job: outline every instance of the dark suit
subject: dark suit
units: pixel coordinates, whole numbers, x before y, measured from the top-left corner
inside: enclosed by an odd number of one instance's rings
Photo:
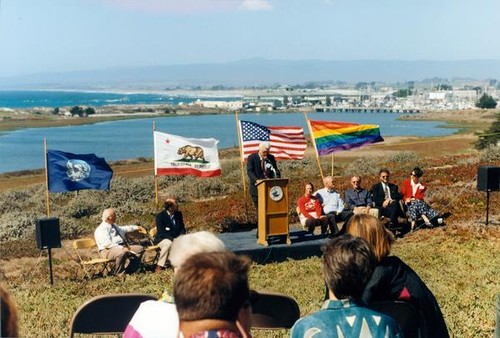
[[[156,223],[157,233],[154,239],[154,244],[158,244],[164,239],[168,239],[172,241],[179,236],[186,233],[185,224],[184,226],[182,213],[179,211],[175,211],[173,214],[174,222],[171,217],[166,210],[164,210],[156,215]]]
[[[276,161],[273,155],[268,154],[264,164],[265,166],[265,171],[263,170],[261,161],[259,153],[250,154],[247,160],[247,172],[249,179],[249,192],[257,209],[258,195],[257,188],[255,184],[257,180],[268,178],[280,178],[280,173],[278,169]]]
[[[373,185],[371,191],[375,205],[380,211],[380,215],[384,216],[389,217],[393,227],[398,225],[398,216],[403,216],[401,208],[399,202],[401,199],[401,195],[398,190],[398,186],[392,183],[388,183],[391,198],[393,202],[389,204],[387,208],[382,207],[383,203],[385,199],[385,194],[384,189],[381,182],[380,182]]]

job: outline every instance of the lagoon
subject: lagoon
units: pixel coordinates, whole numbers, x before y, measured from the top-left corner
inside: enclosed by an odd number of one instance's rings
[[[158,131],[193,138],[215,138],[219,140],[219,149],[238,146],[235,116],[230,114],[222,115],[197,115],[158,117],[105,122],[87,125],[44,128],[32,128],[0,133],[0,173],[44,168],[44,154],[43,139],[46,138],[49,149],[81,154],[92,153],[111,161],[142,157],[153,158],[153,121]],[[308,119],[351,122],[363,124],[379,124],[382,137],[393,136],[415,136],[426,137],[451,135],[458,129],[443,128],[443,122],[398,120],[399,114],[372,113],[308,113]],[[302,126],[308,135],[308,130],[303,113],[249,113],[239,115],[240,119],[254,122],[267,126]]]

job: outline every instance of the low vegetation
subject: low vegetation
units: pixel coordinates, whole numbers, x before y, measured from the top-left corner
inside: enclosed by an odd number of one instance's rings
[[[455,337],[491,337],[494,324],[494,300],[500,289],[500,227],[496,224],[484,225],[486,204],[485,193],[477,191],[475,180],[478,166],[498,163],[498,150],[479,152],[456,149],[447,155],[437,156],[429,149],[445,147],[441,139],[429,145],[413,144],[410,150],[397,150],[398,146],[374,151],[372,155],[339,156],[335,158],[333,170],[339,190],[345,191],[351,174],[362,173],[365,188],[376,182],[378,169],[382,167],[391,168],[393,181],[399,183],[406,178],[414,166],[419,165],[425,169],[424,181],[429,185],[428,200],[436,210],[451,212],[444,227],[422,230],[398,240],[393,251],[415,269],[436,296],[441,306],[451,335]],[[118,174],[113,178],[111,191],[85,191],[49,195],[51,216],[60,217],[64,248],[53,250],[55,285],[50,287],[46,254],[37,251],[34,239],[34,219],[45,216],[45,187],[41,183],[22,188],[0,190],[0,278],[17,300],[21,318],[21,335],[29,337],[63,337],[68,335],[70,321],[74,311],[86,300],[94,296],[107,293],[141,292],[159,295],[172,286],[172,271],[166,271],[160,274],[140,273],[128,276],[107,277],[90,280],[84,279],[68,240],[91,235],[100,220],[100,212],[111,205],[117,209],[119,224],[140,224],[148,228],[154,224],[154,216],[158,209],[155,204],[154,183],[152,176],[128,177],[124,174]],[[227,230],[227,225],[255,223],[256,215],[249,198],[243,194],[242,174],[235,150],[221,152],[223,176],[209,179],[190,177],[159,177],[160,198],[173,195],[179,199],[189,231],[208,229],[215,232]],[[251,286],[256,289],[280,292],[293,296],[299,303],[303,316],[319,309],[324,292],[319,258],[312,257],[305,260],[289,260],[284,262],[253,266],[251,272]],[[290,179],[290,216],[294,222],[295,201],[302,193],[304,183],[310,181],[321,187],[320,175],[315,157],[310,155],[302,161],[288,161],[279,163],[283,176]],[[490,220],[498,220],[500,200],[499,194],[491,193]],[[287,331],[255,332],[255,337],[287,337]],[[326,175],[332,170],[330,158],[322,158],[322,168]],[[150,175],[150,170],[143,175]]]

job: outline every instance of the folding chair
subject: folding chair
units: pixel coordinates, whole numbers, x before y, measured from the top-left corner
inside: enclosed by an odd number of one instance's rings
[[[73,316],[70,326],[70,337],[74,337],[74,333],[89,334],[108,334],[122,334],[141,303],[148,300],[156,300],[156,297],[146,294],[111,294],[94,297],[87,301],[77,309]]]
[[[101,275],[105,271],[109,272],[108,265],[112,260],[100,257],[95,240],[91,238],[86,238],[84,239],[78,239],[73,242],[73,246],[79,259],[79,262],[87,277],[91,278],[97,275]]]
[[[160,249],[159,245],[154,245],[153,239],[156,234],[156,226],[148,232],[142,228],[136,231],[139,234],[143,236],[143,240],[140,244],[144,246],[144,253],[142,257],[141,264],[144,266],[149,266],[156,265],[160,253]]]
[[[280,328],[289,330],[300,317],[300,310],[298,304],[295,299],[284,294],[263,292],[258,292],[256,298],[257,298],[252,304],[252,328],[257,329],[276,329]]]
[[[378,312],[388,315],[397,321],[403,332],[405,338],[417,338],[421,337],[420,331],[419,314],[417,309],[411,304],[407,302],[401,301],[376,301],[378,302],[373,302],[368,305],[369,308]]]

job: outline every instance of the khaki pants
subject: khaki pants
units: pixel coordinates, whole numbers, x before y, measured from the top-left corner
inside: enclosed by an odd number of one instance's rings
[[[355,213],[353,214],[367,213],[367,208],[365,207],[355,207],[353,211]],[[369,214],[376,217],[377,218],[379,218],[379,210],[376,208],[371,208],[368,210],[368,214]]]
[[[143,247],[139,245],[130,245],[128,250],[127,247],[121,246],[112,247],[111,249],[105,249],[100,251],[100,255],[105,258],[115,261],[115,266],[112,272],[114,274],[118,274],[124,272],[132,273],[138,269],[140,264],[141,258],[144,251]]]
[[[163,239],[158,245],[160,246],[160,253],[157,265],[162,266],[160,267],[165,267],[167,260],[170,248],[173,242],[171,240],[167,239]]]

